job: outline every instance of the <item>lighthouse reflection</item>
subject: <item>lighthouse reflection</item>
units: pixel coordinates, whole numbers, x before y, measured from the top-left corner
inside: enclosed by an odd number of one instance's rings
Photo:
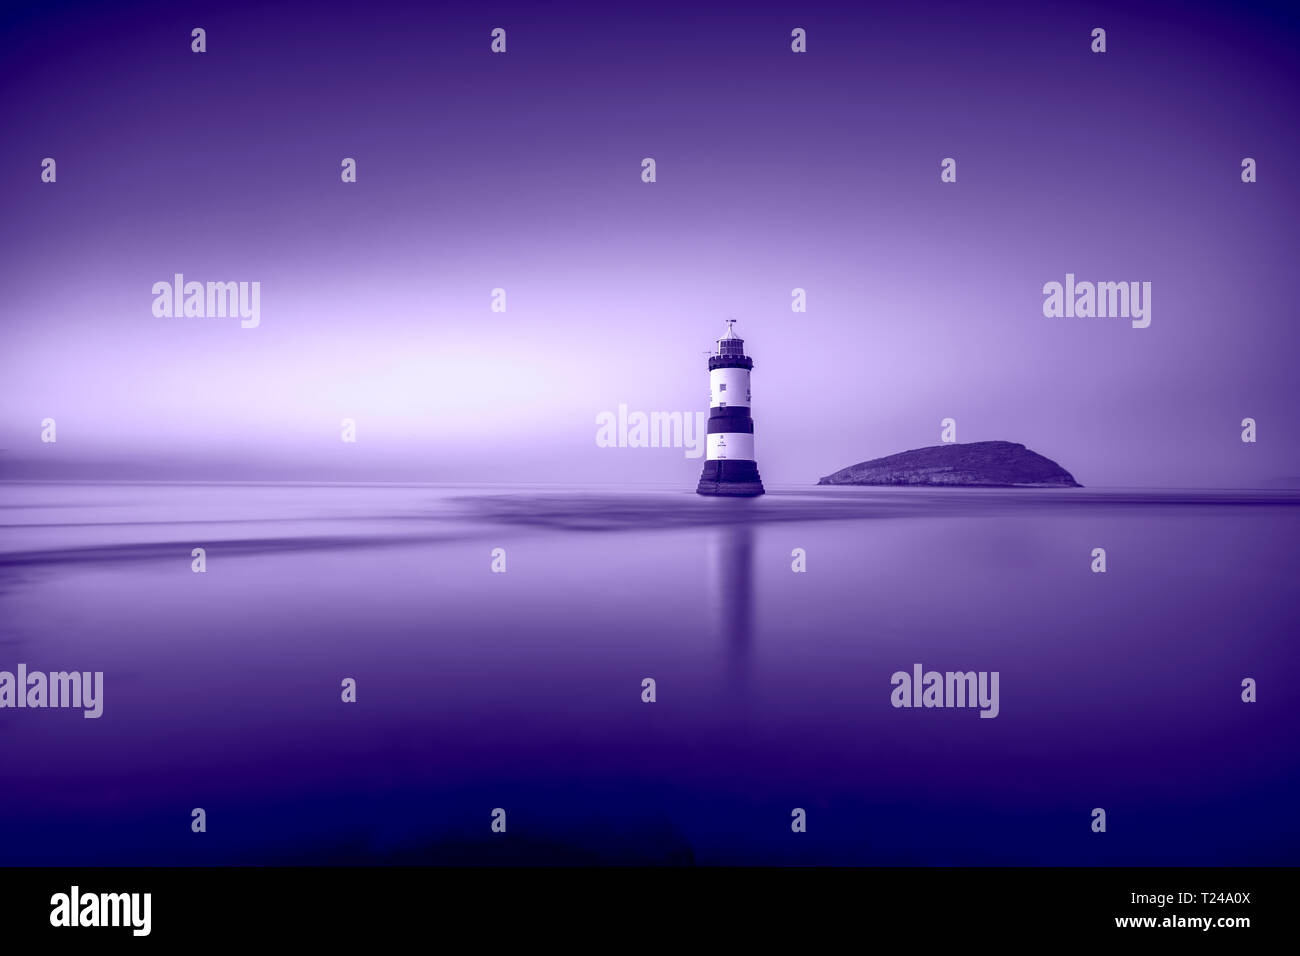
[[[715,634],[722,640],[733,675],[742,677],[747,670],[753,642],[754,598],[753,568],[754,532],[749,525],[737,524],[714,529],[709,544],[709,558],[711,613]]]

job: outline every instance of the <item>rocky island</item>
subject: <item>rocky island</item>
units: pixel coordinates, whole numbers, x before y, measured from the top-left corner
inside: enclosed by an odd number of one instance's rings
[[[1007,487],[1082,487],[1070,474],[1055,462],[1028,449],[1022,444],[1004,441],[950,443],[911,450],[849,466],[819,480],[818,485],[908,485]]]

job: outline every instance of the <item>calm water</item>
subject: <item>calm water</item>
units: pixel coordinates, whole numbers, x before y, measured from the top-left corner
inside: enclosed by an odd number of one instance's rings
[[[99,721],[69,710],[0,710],[0,863],[548,862],[1222,864],[1297,863],[1300,783],[1300,659],[1294,645],[1300,600],[1300,493],[797,489],[750,501],[702,499],[687,491],[519,487],[106,484],[3,484],[0,495],[0,670],[103,670],[106,701]],[[891,708],[890,675],[920,662],[928,669],[1000,671],[1000,716],[979,720],[976,710]],[[1108,549],[1108,573],[1089,572],[1093,547]],[[191,547],[207,548],[207,573],[191,573]],[[1107,809],[1108,833],[1090,832],[1091,808]],[[208,833],[189,832],[193,807],[208,811]],[[808,833],[790,832],[793,807],[808,810]],[[342,678],[358,681],[358,703],[340,702]],[[494,807],[507,810],[508,833],[489,832]],[[1258,680],[1259,703],[1242,703],[1240,682]],[[641,678],[657,680],[657,703],[641,703]],[[807,550],[807,574],[791,573],[792,548]],[[505,548],[508,573],[490,572],[492,548]]]

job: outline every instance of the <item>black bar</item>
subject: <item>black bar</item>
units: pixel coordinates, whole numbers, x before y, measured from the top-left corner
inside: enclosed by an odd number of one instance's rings
[[[0,871],[0,923],[6,938],[92,944],[150,939],[165,943],[296,941],[396,943],[414,937],[449,942],[456,934],[471,930],[480,943],[521,933],[562,932],[575,938],[609,929],[625,938],[682,942],[673,927],[698,926],[701,933],[724,931],[733,943],[751,936],[758,942],[784,931],[808,944],[847,933],[850,939],[902,937],[928,950],[939,939],[980,944],[1051,939],[1133,941],[1138,945],[1179,945],[1209,939],[1217,946],[1250,945],[1292,932],[1296,869],[1170,868],[509,868],[354,867],[350,868],[16,868]],[[150,893],[149,934],[135,938],[132,927],[52,927],[52,898],[76,885],[80,894]],[[1120,920],[1147,920],[1154,925],[1118,925]],[[1209,918],[1209,929],[1187,924]]]

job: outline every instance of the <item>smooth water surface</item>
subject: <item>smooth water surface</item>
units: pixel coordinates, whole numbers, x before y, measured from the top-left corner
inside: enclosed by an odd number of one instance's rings
[[[1300,600],[1300,493],[780,488],[757,500],[703,499],[687,491],[554,487],[10,483],[0,488],[0,669],[104,671],[104,716],[94,721],[73,710],[0,709],[0,864],[511,862],[994,864],[1295,864],[1300,842],[1293,806],[1300,791],[1300,667],[1294,645]],[[927,669],[1000,672],[1000,711],[892,708],[890,675],[918,663]],[[1258,703],[1241,702],[1244,677],[1258,680]],[[1107,833],[1090,831],[1092,808],[1108,811]],[[190,832],[194,807],[207,810],[208,832]],[[791,833],[792,809],[807,810],[807,833]],[[357,703],[340,701],[342,679],[357,680]],[[206,548],[207,572],[191,572],[192,548]],[[1090,572],[1095,547],[1107,549],[1107,573]],[[507,810],[507,834],[489,831],[496,807]],[[642,678],[656,680],[657,702],[641,702]],[[793,549],[806,550],[807,573],[792,573]],[[494,548],[505,549],[506,573],[491,572]]]

